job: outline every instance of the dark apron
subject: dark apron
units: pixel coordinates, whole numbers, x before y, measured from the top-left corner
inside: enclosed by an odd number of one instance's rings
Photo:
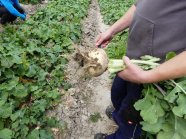
[[[177,53],[179,53],[185,50],[186,46],[186,34],[185,36],[186,30],[186,0],[139,0],[136,7],[136,12],[134,16],[133,20],[130,26],[127,52],[127,56],[131,58],[138,58],[141,56],[146,55],[150,55],[161,58],[163,61],[165,58],[166,53],[173,51]]]

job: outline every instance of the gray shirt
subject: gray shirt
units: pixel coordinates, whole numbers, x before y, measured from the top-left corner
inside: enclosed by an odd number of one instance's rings
[[[129,35],[127,51],[127,55],[131,58],[138,58],[143,55],[150,55],[158,57],[165,60],[165,56],[167,52],[173,51],[177,53],[179,53],[185,50],[186,46],[186,0],[138,0],[137,4],[136,5],[136,11],[134,15],[133,20],[130,26],[129,31]]]

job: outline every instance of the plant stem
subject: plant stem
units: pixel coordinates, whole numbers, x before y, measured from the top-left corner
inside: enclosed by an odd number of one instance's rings
[[[153,83],[153,84],[161,93],[164,97],[166,96],[166,92],[156,83]]]
[[[179,88],[180,88],[180,91],[181,89],[186,96],[186,91],[177,83],[173,80],[169,80]]]
[[[139,60],[131,60],[132,63],[137,64],[144,64],[153,66],[157,66],[160,65],[160,64],[149,61]]]

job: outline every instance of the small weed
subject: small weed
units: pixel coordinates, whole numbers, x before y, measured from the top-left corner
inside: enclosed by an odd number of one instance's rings
[[[98,113],[91,114],[89,120],[94,123],[98,122],[98,120],[102,118],[100,114],[101,113],[96,112]]]

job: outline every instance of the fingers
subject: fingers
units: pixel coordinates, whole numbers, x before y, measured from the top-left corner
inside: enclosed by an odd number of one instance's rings
[[[130,67],[132,63],[131,63],[130,59],[126,56],[124,56],[123,58],[124,64],[125,62],[126,67]]]
[[[106,43],[102,43],[101,47],[102,45],[102,48],[104,48],[108,45],[109,41],[104,42]]]
[[[102,33],[99,35],[98,36],[96,39],[96,44],[95,42],[96,47],[100,46],[100,44],[102,48],[106,47],[110,41],[111,40],[111,36],[106,32],[107,33]]]
[[[102,37],[98,37],[98,38],[95,45],[96,45],[96,47],[100,46],[100,44],[102,48],[104,48],[108,45],[110,41],[108,40],[106,40]]]
[[[96,43],[95,44],[97,48],[100,44],[100,41],[101,35],[97,35],[99,36],[96,38]]]
[[[103,39],[102,34],[101,34],[97,37],[96,42],[96,47],[100,46],[98,45],[103,45],[104,43],[104,37]]]
[[[141,68],[137,65],[133,63],[132,62],[127,56],[124,56],[123,59],[124,63],[126,66],[126,70],[127,70],[138,71],[136,70],[141,71]]]

